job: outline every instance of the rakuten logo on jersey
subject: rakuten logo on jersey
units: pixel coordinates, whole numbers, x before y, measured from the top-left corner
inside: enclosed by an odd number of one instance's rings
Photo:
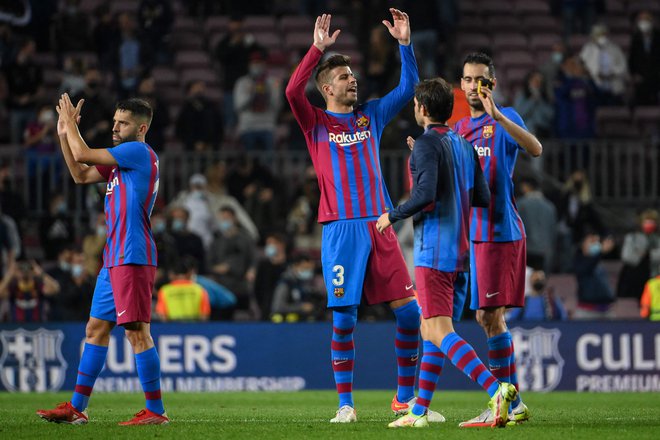
[[[489,147],[483,147],[476,145],[473,146],[477,153],[479,157],[490,157],[491,155],[491,148]]]
[[[338,145],[343,146],[347,146],[355,144],[363,141],[371,137],[371,132],[368,130],[352,133],[329,133],[328,138],[329,141]]]

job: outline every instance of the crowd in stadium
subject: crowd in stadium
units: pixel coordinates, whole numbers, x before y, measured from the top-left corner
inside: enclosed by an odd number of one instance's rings
[[[284,84],[311,42],[312,16],[331,10],[343,30],[336,51],[352,55],[359,76],[360,100],[385,95],[399,80],[396,42],[372,12],[396,3],[409,14],[421,78],[442,75],[456,86],[455,114],[467,110],[458,84],[465,51],[480,50],[493,55],[500,87],[495,88],[496,103],[513,106],[538,138],[590,139],[606,135],[609,127],[597,125],[598,108],[660,113],[660,25],[654,19],[660,11],[658,2],[578,0],[528,1],[526,26],[536,23],[537,34],[518,42],[523,25],[501,14],[501,1],[332,1],[268,2],[143,0],[139,1],[54,0],[19,3],[0,17],[0,138],[3,161],[11,154],[23,155],[28,192],[11,186],[13,170],[6,162],[0,169],[0,244],[4,260],[0,290],[0,321],[86,320],[106,238],[105,221],[100,197],[81,229],[63,193],[47,185],[51,174],[66,174],[66,167],[50,158],[59,154],[54,104],[59,93],[68,92],[74,102],[86,99],[79,130],[90,145],[109,146],[115,100],[138,96],[152,103],[155,115],[146,140],[160,156],[173,152],[232,152],[225,160],[212,161],[184,178],[186,184],[172,200],[158,199],[151,220],[160,259],[153,308],[161,320],[207,320],[258,319],[282,322],[326,320],[325,291],[319,265],[321,226],[315,221],[320,197],[312,164],[296,180],[296,187],[252,153],[266,151],[305,152],[304,140],[284,98]],[[647,281],[660,274],[659,206],[639,207],[639,230],[612,232],[595,207],[586,173],[576,169],[557,191],[544,195],[542,179],[533,175],[517,182],[517,203],[526,228],[529,271],[529,304],[515,319],[611,318],[618,295],[640,299]],[[382,138],[383,149],[402,149],[406,135],[414,133],[411,111],[403,111]],[[556,274],[571,274],[577,282],[577,300],[568,307],[546,282]],[[412,254],[412,224],[397,225],[404,254]],[[43,215],[35,219],[34,205],[26,199],[38,191],[45,193]],[[617,281],[611,280],[602,260],[622,261]],[[371,307],[359,315],[366,319],[386,319],[389,312]],[[178,303],[176,291],[192,292],[190,303]],[[493,30],[494,38],[479,38]],[[310,100],[322,99],[311,91]]]

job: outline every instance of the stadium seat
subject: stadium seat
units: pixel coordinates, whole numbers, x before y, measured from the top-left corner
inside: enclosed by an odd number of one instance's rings
[[[161,98],[171,106],[179,106],[184,102],[185,96],[183,89],[177,86],[175,87],[165,87],[159,88],[158,93]]]
[[[160,66],[157,66],[152,69],[152,74],[159,88],[160,87],[173,87],[179,85],[179,75],[177,71],[173,68]]]
[[[132,0],[116,0],[111,3],[111,8],[114,13],[119,14],[126,12],[134,13],[138,10],[139,2]]]
[[[460,12],[463,17],[472,15],[478,8],[478,4],[480,3],[476,0],[464,0],[457,2]]]
[[[523,25],[520,20],[516,17],[511,15],[494,15],[486,18],[485,28],[495,36],[500,33],[506,33],[517,32],[522,31]]]
[[[341,33],[341,37],[337,39],[337,40],[333,46],[335,50],[343,52],[357,48],[357,38],[347,30],[346,30]],[[308,39],[310,38],[308,32]]]
[[[531,53],[525,50],[524,51],[518,50],[520,51],[506,51],[495,54],[496,65],[503,69],[507,69],[513,67],[525,68],[530,70],[535,66],[535,61]]]
[[[284,45],[287,49],[291,50],[295,50],[305,48],[309,48],[312,43],[312,37],[308,30],[307,32],[292,32],[285,35],[284,40]]]
[[[81,0],[79,7],[81,11],[86,13],[88,14],[92,14],[96,8],[102,4],[103,3],[105,3],[105,0]]]
[[[480,0],[476,6],[476,9],[482,16],[487,17],[492,15],[501,14],[506,12],[511,9],[506,4],[499,0]],[[468,11],[468,14],[474,14],[474,8],[472,11]]]
[[[569,37],[568,46],[569,51],[573,53],[579,53],[590,37],[587,35],[574,34]]]
[[[200,30],[199,25],[196,20],[190,17],[181,15],[183,16],[177,16],[174,21],[171,29],[172,33],[187,32],[199,32]]]
[[[534,33],[530,35],[530,44],[529,46],[532,51],[536,53],[538,51],[550,51],[555,43],[561,42],[561,38],[558,34],[552,33]]]
[[[33,61],[38,65],[44,68],[49,67],[55,67],[57,63],[56,57],[54,53],[50,52],[38,52],[33,55]]]
[[[610,39],[620,47],[625,54],[627,54],[631,41],[631,35],[628,33],[621,33],[619,34],[611,34]]]
[[[203,35],[199,32],[187,32],[177,31],[171,35],[171,45],[174,51],[185,50],[202,50],[204,47],[204,40]]]
[[[245,17],[243,24],[245,30],[249,32],[266,31],[272,32],[276,31],[276,22],[275,17],[266,15],[249,15]]]
[[[207,35],[226,32],[229,20],[228,16],[211,16],[205,21],[204,28]]]
[[[305,30],[308,34],[313,30],[314,26],[314,22],[311,17],[307,16],[295,15],[285,15],[280,19],[279,26],[283,33],[300,32],[305,32]],[[335,16],[333,18],[332,26],[339,27],[339,24],[334,20]]]
[[[601,138],[620,138],[629,137],[632,124],[632,115],[629,108],[625,106],[605,106],[596,109],[596,126],[597,136]]]
[[[255,32],[253,34],[257,43],[269,50],[274,49],[280,48],[282,43],[281,41],[280,34],[276,32],[266,31]]]
[[[562,29],[560,24],[556,18],[549,15],[532,15],[525,18],[524,21],[525,28],[526,28],[529,35],[533,36],[534,33],[539,32],[549,33],[560,34]]]
[[[631,17],[635,15],[639,12],[643,10],[647,10],[655,14],[660,13],[660,3],[656,0],[637,0],[633,1],[628,1],[628,12]]]
[[[631,33],[632,29],[631,23],[630,19],[626,16],[614,15],[610,14],[603,17],[602,22],[607,26],[610,33]]]
[[[607,12],[605,18],[615,15],[618,16],[626,16],[626,10],[624,0],[605,0],[605,8]]]
[[[187,84],[191,81],[195,81],[200,80],[204,81],[209,86],[216,86],[218,82],[218,76],[214,70],[210,68],[204,69],[189,69],[181,71],[181,80],[182,84]]]
[[[518,0],[515,4],[514,8],[515,12],[522,16],[531,15],[550,15],[550,5],[548,1],[538,0]]]
[[[175,66],[180,69],[197,68],[203,68],[210,67],[211,63],[210,64],[209,56],[206,51],[200,50],[183,50],[176,53],[175,58]]]
[[[486,50],[491,48],[491,41],[489,37],[485,34],[461,34],[457,36],[457,49],[459,54],[463,55],[469,52],[477,51]]]
[[[496,33],[493,38],[493,45],[494,53],[497,54],[506,51],[515,51],[520,50],[524,51],[528,50],[528,40],[525,34],[509,32],[510,33]]]
[[[633,116],[634,125],[640,136],[660,136],[660,106],[639,106],[634,109]]]
[[[524,67],[512,67],[505,70],[501,76],[503,84],[510,90],[514,93],[510,96],[515,99],[516,92],[524,86],[525,79],[528,74],[531,70]],[[500,75],[498,72],[498,78]]]

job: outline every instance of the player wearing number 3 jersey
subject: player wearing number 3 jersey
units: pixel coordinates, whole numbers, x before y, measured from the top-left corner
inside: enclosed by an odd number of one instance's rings
[[[71,401],[58,405],[54,410],[40,410],[36,413],[47,421],[71,424],[85,424],[88,420],[86,409],[95,381],[105,363],[108,349],[110,332],[116,323],[123,326],[135,353],[137,372],[146,397],[146,407],[123,425],[165,424],[169,422],[161,399],[159,358],[150,333],[151,300],[157,261],[156,249],[151,230],[150,216],[157,195],[159,178],[158,157],[144,139],[152,118],[152,108],[145,100],[131,99],[118,103],[113,120],[113,148],[90,149],[82,138],[78,130],[82,100],[74,107],[68,95],[63,94],[57,107],[59,118],[57,128],[62,151],[69,170],[76,183],[106,183],[105,207],[107,238],[103,256],[103,267],[98,276],[86,331],[86,341],[78,369],[77,381]]]
[[[379,143],[384,127],[412,98],[419,77],[410,39],[410,26],[408,16],[399,10],[390,9],[393,23],[383,21],[392,36],[398,40],[402,66],[399,85],[384,97],[357,106],[357,81],[351,69],[349,59],[341,55],[330,56],[318,66],[315,78],[316,84],[326,103],[326,111],[312,106],[305,95],[305,86],[326,49],[334,43],[340,31],[329,34],[331,15],[317,16],[312,45],[293,74],[286,89],[286,96],[305,137],[321,191],[318,220],[324,224],[322,242],[322,265],[328,296],[328,305],[333,311],[333,335],[331,345],[332,366],[339,399],[339,409],[331,423],[356,422],[352,390],[355,351],[353,333],[357,318],[357,309],[363,293],[369,304],[388,302],[395,313],[397,324],[395,347],[398,365],[398,388],[392,404],[394,412],[407,411],[414,400],[414,385],[417,360],[420,318],[418,305],[413,295],[412,284],[395,233],[391,230],[383,236],[376,231],[375,222],[379,214],[392,208],[379,164]]]

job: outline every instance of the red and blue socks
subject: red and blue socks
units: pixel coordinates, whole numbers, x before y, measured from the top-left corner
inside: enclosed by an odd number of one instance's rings
[[[488,338],[487,342],[489,350],[488,354],[489,364],[489,368],[492,374],[501,382],[507,382],[513,384],[516,389],[519,389],[516,370],[514,349],[512,337],[509,331],[504,332],[504,333]],[[521,401],[519,395],[512,403],[512,408],[515,408]]]
[[[339,407],[346,405],[354,407],[353,395],[352,391],[355,350],[353,336],[354,329],[357,321],[357,306],[333,308],[333,332],[331,344],[331,359],[333,372],[339,399]]]
[[[161,396],[160,380],[161,376],[159,357],[155,347],[153,347],[145,351],[135,355],[137,371],[146,399],[146,408],[155,413],[161,415],[165,412]]]
[[[82,412],[87,408],[89,399],[93,389],[94,384],[104,365],[107,357],[108,347],[95,345],[89,343],[85,343],[78,369],[78,373],[75,387],[71,402],[73,407]]]
[[[418,397],[411,413],[418,416],[425,414],[429,407],[438,381],[443,368],[445,357],[441,350],[430,341],[423,340],[423,355],[420,369],[418,387]]]
[[[474,381],[478,383],[484,390],[486,390],[491,398],[495,395],[499,386],[499,382],[490,372],[481,361],[472,347],[464,340],[454,332],[447,334],[442,341],[440,349],[446,356],[457,368],[461,370]]]
[[[417,363],[419,354],[419,341],[420,313],[419,306],[416,300],[414,300],[393,310],[395,315],[397,328],[396,327],[395,350],[397,361],[398,384],[397,393],[397,400],[403,403],[407,402],[414,397],[414,389]]]

